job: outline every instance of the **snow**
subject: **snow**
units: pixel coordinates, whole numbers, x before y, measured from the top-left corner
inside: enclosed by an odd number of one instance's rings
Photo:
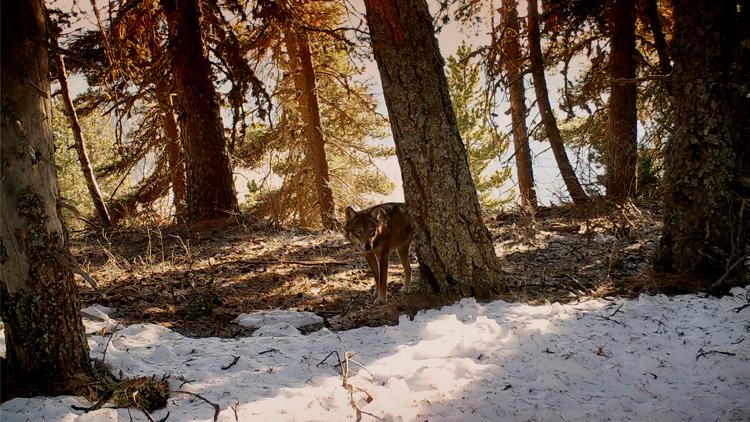
[[[279,310],[265,310],[251,313],[244,313],[239,315],[233,322],[248,328],[258,328],[271,325],[285,324],[293,326],[295,328],[300,328],[311,325],[324,323],[324,319],[314,313],[305,311],[301,312],[297,311]]]
[[[375,420],[368,413],[389,421],[494,421],[503,420],[726,421],[750,420],[750,308],[734,311],[747,302],[749,286],[724,297],[645,295],[633,300],[592,300],[579,303],[536,306],[498,301],[481,305],[469,298],[441,309],[421,312],[412,319],[402,316],[398,325],[333,332],[324,329],[305,335],[289,330],[268,330],[269,335],[232,339],[210,338],[187,338],[159,325],[143,324],[119,327],[107,348],[106,361],[129,376],[170,374],[171,389],[194,392],[221,406],[218,421],[316,421],[355,420],[356,415],[333,352],[344,358],[346,352],[352,352],[347,381],[355,390],[355,402],[366,420]],[[129,410],[104,408],[83,416],[69,406],[89,404],[75,397],[17,398],[2,404],[2,421],[129,421]],[[166,408],[152,414],[157,421],[170,412],[169,421],[213,421],[213,407],[188,394],[173,393]],[[100,358],[108,336],[89,335],[92,357]],[[131,409],[133,420],[145,420],[145,415]],[[271,325],[287,324],[287,328],[295,328],[289,321],[275,322]],[[368,404],[364,390],[373,398]]]

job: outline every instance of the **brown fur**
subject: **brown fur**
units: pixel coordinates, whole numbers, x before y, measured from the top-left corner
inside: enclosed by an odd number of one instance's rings
[[[413,238],[413,230],[404,203],[384,203],[358,212],[350,207],[346,208],[346,220],[344,228],[344,234],[357,249],[364,254],[373,274],[376,284],[376,304],[386,303],[387,286],[388,258],[391,250],[396,249],[405,273],[402,291],[408,292],[411,279],[411,268],[409,262],[409,248]]]

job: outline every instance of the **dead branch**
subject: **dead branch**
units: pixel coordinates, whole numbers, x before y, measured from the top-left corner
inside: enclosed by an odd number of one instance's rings
[[[82,406],[70,405],[73,410],[85,411],[83,412],[86,413],[100,409],[105,404],[106,404],[113,395],[115,390],[114,388],[109,388],[103,395],[95,404],[89,407],[84,407]]]
[[[239,405],[239,401],[235,401],[234,405],[230,403],[229,406],[233,411],[234,412],[235,420],[238,422],[239,422],[238,413],[237,414],[237,409]]]
[[[140,410],[150,422],[157,422],[150,414],[146,409],[140,406],[137,406],[138,410]]]
[[[610,316],[610,317],[614,317],[621,309],[624,306],[625,302],[623,302]]]
[[[63,254],[53,250],[53,255],[56,260],[62,265],[69,268],[72,272],[79,275],[91,286],[93,290],[97,290],[98,285],[94,279],[87,273],[86,273],[69,253]]]
[[[643,77],[631,78],[616,78],[612,79],[613,84],[634,84],[647,81],[656,80],[663,80],[671,78],[672,74],[655,74],[653,75],[648,75]]]
[[[345,352],[345,361],[341,363],[343,381],[342,384],[349,392],[350,398],[350,403],[356,413],[356,420],[357,422],[361,421],[363,413],[378,420],[381,420],[381,418],[371,413],[362,410],[356,403],[355,394],[358,392],[364,393],[366,402],[368,403],[372,402],[373,398],[371,394],[366,390],[362,388],[354,386],[349,382],[349,366],[350,358],[355,354],[352,352]]]
[[[120,320],[119,322],[118,320],[115,326],[110,334],[103,350],[102,363],[104,363],[105,362],[106,352],[109,345],[120,324]]]
[[[214,414],[213,421],[215,422],[219,419],[218,418],[220,411],[220,406],[217,404],[210,401],[204,397],[196,393],[191,392],[183,390],[176,390],[172,392],[175,393],[179,393],[184,394],[191,395],[202,400],[211,405],[214,409]]]
[[[723,275],[715,282],[711,285],[711,289],[715,289],[721,286],[722,284],[737,266],[746,259],[748,258],[748,254],[742,256],[738,259],[729,267],[727,269]]]
[[[337,351],[335,350],[333,351],[332,351],[322,360],[317,364],[316,363],[316,367],[320,366],[321,365],[327,361],[331,356],[335,354],[337,357],[338,364],[333,367],[337,367],[340,366],[341,362],[340,357]]]
[[[288,260],[278,260],[264,259],[260,260],[245,260],[239,261],[246,264],[268,265],[281,264],[286,264],[306,266],[316,266],[335,265],[339,266],[350,265],[352,264],[349,262],[337,261],[333,260],[321,261],[310,261]]]
[[[353,354],[349,356],[348,361],[353,363],[355,364],[368,373],[373,379],[374,381],[375,377],[374,374],[371,373],[364,365],[353,359],[354,354]]]
[[[696,356],[696,361],[701,357],[711,354],[721,354],[731,356],[736,356],[736,354],[734,353],[716,350],[711,350],[705,351],[701,348]]]
[[[234,359],[233,360],[230,364],[221,367],[222,370],[227,370],[233,366],[236,365],[239,360],[241,356],[233,356]]]

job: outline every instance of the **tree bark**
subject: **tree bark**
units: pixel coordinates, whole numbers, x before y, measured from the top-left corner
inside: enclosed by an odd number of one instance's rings
[[[610,3],[608,12],[611,35],[610,36],[609,73],[612,84],[608,101],[608,135],[605,159],[607,196],[615,200],[623,200],[635,194],[635,173],[637,158],[637,89],[633,80],[636,74],[635,27],[635,7],[634,0],[614,0]]]
[[[160,109],[163,129],[166,140],[165,150],[168,158],[173,197],[173,204],[175,208],[175,220],[179,223],[185,222],[187,216],[185,163],[183,149],[180,143],[179,128],[175,116],[175,109],[172,99],[172,83],[168,77],[158,76],[155,82],[155,96]],[[152,60],[153,67],[164,57],[164,48],[161,44],[158,32],[154,32],[148,40],[148,44]]]
[[[185,153],[188,220],[194,222],[227,216],[238,211],[238,204],[234,186],[232,171],[215,91],[211,78],[210,62],[203,52],[203,44],[200,27],[200,8],[197,0],[166,0],[162,2],[167,19],[169,43],[171,47],[171,69],[173,73],[177,97],[176,101],[181,138]]]
[[[535,210],[537,206],[537,199],[534,184],[533,169],[526,122],[527,112],[525,101],[525,92],[522,68],[522,58],[519,37],[520,31],[519,26],[516,0],[502,0],[503,36],[501,42],[503,53],[503,64],[508,79],[512,122],[515,159],[521,197],[521,206]]]
[[[327,159],[325,151],[325,141],[323,137],[319,106],[316,90],[316,77],[314,71],[308,37],[304,31],[289,27],[285,31],[285,38],[290,64],[291,71],[294,76],[295,87],[298,92],[297,97],[300,113],[302,117],[305,137],[307,141],[307,153],[312,165],[314,182],[322,224],[326,228],[333,228],[336,224],[334,203],[332,190],[330,184],[330,177]]]
[[[100,189],[92,166],[87,153],[85,141],[74,104],[70,95],[67,80],[67,73],[64,60],[62,55],[59,51],[57,28],[50,28],[50,41],[55,49],[54,58],[57,68],[57,79],[60,85],[61,94],[64,106],[74,139],[74,145],[88,191],[100,221],[107,227],[111,226],[112,224],[107,206]]]
[[[662,271],[703,277],[708,283],[724,275],[741,275],[744,265],[735,265],[747,251],[747,206],[743,209],[740,183],[742,152],[750,137],[747,119],[735,120],[736,113],[747,116],[750,106],[747,97],[731,80],[733,53],[740,43],[733,37],[737,28],[737,12],[735,2],[727,1],[692,0],[675,2],[675,25],[673,47],[673,99],[675,118],[675,132],[669,141],[666,149],[664,183],[665,193],[665,218],[662,237],[656,261],[656,268]]]
[[[654,39],[654,44],[659,60],[659,66],[661,74],[666,75],[670,74],[672,69],[671,62],[668,50],[668,46],[666,40],[662,27],[661,21],[657,7],[656,0],[643,0],[643,7],[650,30]],[[670,89],[670,85],[667,83],[667,89]]]
[[[589,199],[582,187],[568,158],[564,143],[551,107],[544,71],[544,65],[542,55],[537,0],[528,0],[528,23],[529,39],[530,61],[537,102],[543,125],[561,175],[573,202],[577,205],[585,205]]]
[[[0,164],[0,216],[2,220],[0,242],[0,262],[2,266],[0,293],[0,311],[5,328],[7,362],[2,375],[4,381],[15,380],[17,384],[28,387],[36,394],[55,394],[70,391],[71,381],[91,373],[88,347],[79,311],[80,303],[72,272],[66,231],[63,226],[57,201],[59,195],[54,160],[48,68],[47,38],[43,0],[3,2],[2,19],[0,87],[2,94]]]
[[[173,196],[173,202],[175,209],[175,218],[177,222],[184,222],[186,214],[186,191],[185,168],[184,157],[180,143],[178,126],[174,116],[174,111],[171,99],[171,91],[169,87],[169,83],[164,79],[160,79],[156,84],[156,96],[162,116],[161,117],[166,143],[165,147],[167,154],[169,165]]]
[[[421,276],[442,293],[456,292],[460,294],[488,297],[498,293],[505,285],[488,231],[482,220],[480,206],[470,172],[465,149],[459,133],[441,57],[427,5],[424,0],[366,0],[365,4],[373,51],[379,70],[402,176],[406,201],[416,234],[415,241]]]

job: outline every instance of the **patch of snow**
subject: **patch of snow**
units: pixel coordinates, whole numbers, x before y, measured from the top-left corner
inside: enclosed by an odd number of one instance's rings
[[[287,323],[278,323],[262,326],[252,333],[252,337],[277,337],[300,336],[302,335],[300,331],[291,324]]]
[[[118,413],[116,409],[107,408],[103,408],[80,415],[74,422],[118,422]]]
[[[281,324],[286,324],[298,329],[309,325],[320,324],[324,322],[323,318],[311,312],[303,311],[304,312],[283,310],[266,310],[250,313],[243,313],[233,320],[233,322],[248,328],[260,328],[266,326]]]
[[[355,388],[354,401],[361,410],[387,421],[610,420],[712,420],[733,421],[746,420],[750,412],[750,310],[733,311],[746,302],[747,287],[724,297],[644,295],[634,300],[593,300],[581,303],[536,306],[498,301],[481,304],[470,298],[440,309],[420,312],[411,320],[404,315],[397,326],[367,327],[336,333],[323,329],[308,335],[264,336],[232,339],[210,338],[187,338],[155,324],[139,324],[126,327],[114,334],[107,350],[107,362],[127,376],[171,374],[171,388],[195,392],[221,407],[218,421],[282,420],[336,421],[356,419],[348,388],[344,388],[337,357],[350,356],[348,382]],[[86,405],[78,397],[38,397],[13,399],[0,406],[2,421],[74,421],[82,412],[70,409],[71,404]],[[154,419],[182,420],[213,421],[213,407],[189,395],[173,393],[166,408],[152,414]],[[92,356],[100,357],[108,336],[91,335]],[[120,420],[131,420],[127,409],[102,409],[116,411]],[[137,410],[130,410],[134,420],[146,420]]]
[[[113,310],[112,308],[107,307],[96,304],[82,309],[81,314],[86,334],[90,334],[98,332],[106,328],[114,327],[117,322],[109,317]]]

